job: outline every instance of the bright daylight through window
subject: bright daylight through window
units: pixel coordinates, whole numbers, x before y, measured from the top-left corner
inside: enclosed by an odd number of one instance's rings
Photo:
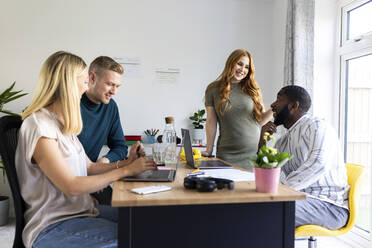
[[[364,34],[371,32],[372,22],[372,15],[371,17],[372,9],[372,0],[361,5],[356,8],[349,11],[348,12],[348,39],[352,39]]]
[[[372,232],[372,194],[372,185],[371,181],[372,175],[372,0],[340,0],[341,26],[339,37],[342,37],[337,54],[339,63],[340,81],[340,124],[341,136],[344,141],[345,162],[359,164],[364,166],[367,173],[361,193],[360,204],[356,224],[356,230],[355,234],[365,240],[372,239],[371,230]]]
[[[346,161],[363,165],[366,167],[368,175],[366,180],[363,186],[360,201],[359,214],[357,218],[357,226],[369,232],[371,231],[371,225],[370,221],[372,208],[371,207],[371,185],[370,176],[372,165],[372,86],[372,55],[367,55],[365,56],[351,59],[347,61],[347,107],[346,144],[345,150],[346,154]]]

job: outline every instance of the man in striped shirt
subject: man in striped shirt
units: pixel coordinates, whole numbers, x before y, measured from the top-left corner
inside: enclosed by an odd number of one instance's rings
[[[275,146],[280,152],[286,152],[293,155],[292,159],[287,162],[282,168],[281,175],[281,183],[299,191],[306,193],[308,197],[306,200],[296,202],[296,216],[295,221],[296,227],[307,224],[314,224],[323,226],[332,229],[338,229],[346,224],[349,216],[348,203],[348,188],[346,171],[340,146],[336,132],[330,125],[323,120],[312,116],[307,113],[311,105],[311,100],[309,95],[304,88],[292,85],[281,89],[277,95],[277,100],[271,105],[274,115],[274,123],[270,122],[262,127],[260,144],[262,144],[264,132],[275,133],[277,126],[282,125],[288,130],[276,143]]]

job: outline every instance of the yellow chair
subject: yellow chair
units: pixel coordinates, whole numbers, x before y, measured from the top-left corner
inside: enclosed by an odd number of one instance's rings
[[[361,189],[363,179],[365,176],[364,170],[364,166],[348,163],[346,165],[347,171],[348,183],[350,187],[349,192],[349,208],[350,212],[349,219],[346,225],[340,229],[332,230],[326,228],[321,226],[315,225],[305,225],[297,227],[295,231],[295,236],[310,236],[308,240],[308,248],[316,248],[317,246],[316,240],[313,236],[336,236],[344,234],[350,230],[355,224]]]

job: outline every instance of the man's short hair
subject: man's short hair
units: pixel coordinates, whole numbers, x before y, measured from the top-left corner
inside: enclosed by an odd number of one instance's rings
[[[289,101],[294,102],[298,101],[299,103],[299,107],[300,111],[305,112],[306,112],[310,109],[311,105],[311,98],[308,92],[302,87],[295,85],[284,86],[280,91],[282,95],[283,94],[287,97]]]
[[[99,56],[101,57],[97,57],[90,65],[89,68],[89,72],[94,72],[97,74],[102,75],[102,72],[105,70],[110,70],[118,73],[122,75],[124,71],[123,67],[118,63],[111,58],[106,56]]]

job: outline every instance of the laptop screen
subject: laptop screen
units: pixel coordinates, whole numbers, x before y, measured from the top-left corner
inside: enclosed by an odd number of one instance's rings
[[[187,164],[193,168],[206,169],[223,169],[230,168],[233,167],[229,164],[228,164],[221,160],[206,160],[195,163],[195,161],[193,155],[191,140],[189,130],[187,129],[181,129],[183,140],[183,145],[185,153],[186,161]]]
[[[181,129],[183,141],[183,145],[185,153],[186,160],[187,164],[195,168],[195,163],[193,157],[192,146],[191,141],[190,134],[188,129]]]

